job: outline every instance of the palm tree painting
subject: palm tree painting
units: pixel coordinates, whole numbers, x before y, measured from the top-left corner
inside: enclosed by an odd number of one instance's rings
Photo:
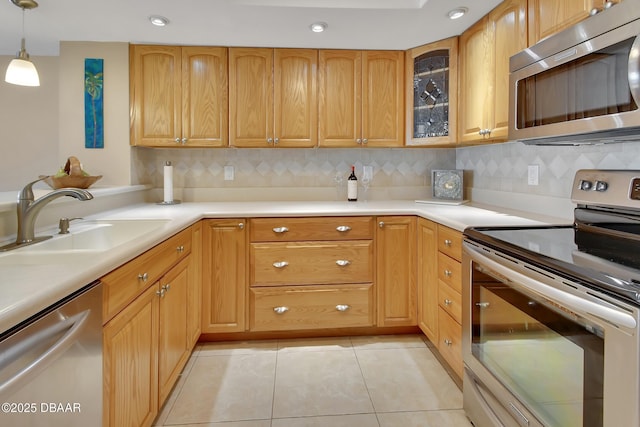
[[[103,79],[104,75],[103,68],[103,59],[85,58],[84,100],[85,126],[85,148],[104,148],[103,106]]]

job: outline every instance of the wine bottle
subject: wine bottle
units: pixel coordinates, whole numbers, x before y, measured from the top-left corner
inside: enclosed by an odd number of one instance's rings
[[[347,183],[347,200],[351,202],[357,201],[357,195],[358,187],[357,178],[355,174],[355,166],[352,166],[351,173],[348,178]]]

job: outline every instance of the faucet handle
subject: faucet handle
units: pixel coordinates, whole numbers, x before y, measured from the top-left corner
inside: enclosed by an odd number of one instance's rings
[[[29,183],[25,185],[23,189],[20,191],[19,195],[18,200],[33,201],[34,201],[34,195],[32,190],[32,186],[40,181],[41,181],[49,177],[50,176],[41,176],[40,178]]]
[[[64,217],[59,219],[59,230],[58,234],[69,234],[69,225],[70,221],[84,219],[80,217],[68,218]]]

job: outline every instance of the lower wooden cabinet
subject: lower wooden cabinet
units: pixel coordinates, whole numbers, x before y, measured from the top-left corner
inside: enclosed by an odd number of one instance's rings
[[[413,326],[417,325],[416,274],[415,268],[416,258],[416,218],[412,216],[382,216],[377,218],[378,226],[376,230],[376,270],[377,304],[378,309],[377,320],[377,326]]]
[[[437,259],[436,254],[438,250],[437,241],[437,224],[426,219],[419,218],[417,224],[417,263],[418,267],[417,274],[418,312],[418,325],[432,343],[438,343],[438,282]]]
[[[203,221],[202,272],[202,333],[241,332],[246,329],[245,324],[246,291],[247,261],[248,257],[246,223],[245,219],[212,219]]]

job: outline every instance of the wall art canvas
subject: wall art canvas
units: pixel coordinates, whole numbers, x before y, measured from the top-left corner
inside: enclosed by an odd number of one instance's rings
[[[85,58],[84,102],[85,128],[85,148],[93,148],[100,149],[104,148],[103,103],[103,90],[104,82],[103,59]]]

